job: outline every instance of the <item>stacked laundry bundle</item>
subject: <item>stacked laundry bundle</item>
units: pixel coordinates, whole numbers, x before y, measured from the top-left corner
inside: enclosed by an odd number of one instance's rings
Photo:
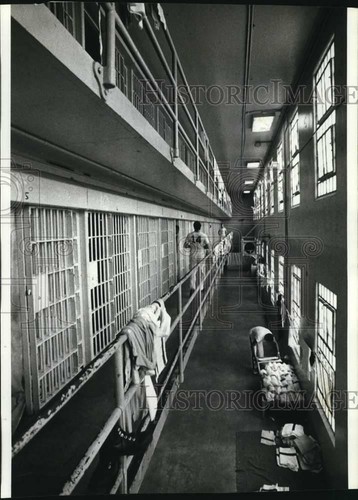
[[[318,473],[322,470],[321,453],[319,443],[311,436],[307,436],[304,431],[304,428],[299,424],[289,423],[284,425],[282,429],[277,432],[275,440],[279,445],[276,450],[276,455],[278,466],[287,467],[294,471],[298,470],[298,465],[302,471],[303,470]]]
[[[154,420],[157,408],[157,400],[156,393],[151,378],[154,374],[157,378],[164,368],[167,361],[165,345],[165,340],[168,336],[170,332],[171,319],[166,311],[163,300],[159,300],[146,307],[139,309],[128,324],[122,329],[121,334],[127,336],[131,355],[131,362],[133,370],[133,377],[138,383],[144,377],[144,383],[146,390],[146,398],[151,420]]]
[[[267,401],[274,401],[275,399],[279,399],[283,402],[290,402],[292,394],[297,393],[300,389],[300,384],[292,366],[288,364],[277,361],[271,361],[265,364],[265,368],[260,370],[260,375],[262,379],[262,389]]]
[[[266,430],[262,430],[261,434],[261,438],[260,443],[263,444],[270,446],[275,446],[276,444],[275,432],[274,431]]]

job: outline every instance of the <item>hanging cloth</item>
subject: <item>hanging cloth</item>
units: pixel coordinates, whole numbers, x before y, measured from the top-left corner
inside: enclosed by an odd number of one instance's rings
[[[153,421],[155,418],[157,410],[158,401],[157,399],[157,395],[150,376],[145,374],[144,383],[146,394],[146,405],[148,409],[151,421]]]
[[[167,29],[166,21],[165,17],[164,12],[160,4],[158,3],[157,2],[157,6],[158,14],[159,18],[165,30]]]
[[[150,11],[151,15],[154,25],[155,30],[159,30],[160,28],[161,23],[158,12],[158,4],[151,4],[150,7]]]
[[[143,20],[146,16],[145,5],[144,3],[128,3],[128,7],[129,11],[135,18],[138,22],[139,29],[143,29]]]
[[[104,65],[103,56],[103,49],[102,30],[102,19],[101,8],[99,4],[98,5],[98,21],[99,39],[99,50],[101,65]]]

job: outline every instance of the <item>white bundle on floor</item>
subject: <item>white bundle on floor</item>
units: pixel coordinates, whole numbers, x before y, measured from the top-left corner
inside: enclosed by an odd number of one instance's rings
[[[276,397],[286,393],[299,391],[300,387],[297,377],[292,366],[284,363],[271,361],[266,364],[264,369],[260,370],[260,374],[262,378],[263,392],[268,402],[269,401],[273,401]]]

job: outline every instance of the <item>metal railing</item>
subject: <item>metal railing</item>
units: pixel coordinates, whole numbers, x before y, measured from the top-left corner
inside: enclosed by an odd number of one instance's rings
[[[132,375],[130,380],[125,380],[124,369],[124,349],[127,339],[126,335],[119,334],[87,367],[72,380],[69,388],[60,392],[48,406],[46,411],[41,411],[36,420],[31,426],[13,445],[12,454],[14,458],[64,407],[72,398],[104,365],[108,360],[114,357],[115,365],[115,375],[114,379],[116,399],[116,406],[99,433],[91,444],[66,483],[62,489],[61,495],[68,495],[72,494],[97,455],[108,436],[118,423],[128,405],[143,381],[139,380],[137,373],[132,368]],[[164,396],[177,370],[178,374],[179,384],[184,381],[184,370],[196,338],[192,334],[195,326],[201,331],[207,305],[207,301],[212,299],[217,281],[223,270],[227,256],[227,249],[231,248],[232,232],[225,239],[216,244],[210,253],[200,262],[193,267],[162,299],[165,303],[177,293],[177,308],[178,314],[172,320],[171,324],[170,335],[178,328],[179,344],[174,356],[168,365],[168,370],[163,381],[158,396],[158,402]],[[133,458],[121,457],[121,464],[120,471],[113,485],[111,492],[115,493],[120,488],[122,493],[128,493],[127,471]],[[197,285],[194,292],[184,304],[184,297],[183,288],[195,273]],[[196,307],[196,312],[191,318],[187,328],[184,332],[184,316],[193,303]]]
[[[207,193],[211,193],[213,200],[231,217],[231,202],[224,183],[180,61],[168,29],[163,30],[166,44],[171,56],[169,62],[164,50],[163,42],[160,44],[148,16],[143,17],[143,24],[146,37],[155,53],[161,66],[160,70],[165,76],[165,81],[155,78],[148,64],[145,60],[117,11],[114,3],[98,3],[102,18],[97,25],[100,40],[103,70],[103,84],[107,90],[118,87],[146,119],[160,134],[172,149],[174,158],[180,158],[195,175],[195,180],[201,181]],[[86,48],[86,32],[80,33],[86,11],[86,3],[81,3],[85,8],[76,7],[64,9],[65,4],[74,4],[74,2],[62,2],[60,7],[55,8],[51,2],[48,5],[53,13],[79,42]],[[73,20],[69,27],[68,16],[64,16],[64,11],[72,13]],[[179,87],[184,88],[188,101],[184,98]],[[219,184],[222,188],[222,194],[215,186]],[[78,26],[76,33],[71,27]],[[105,15],[105,24],[102,20]]]

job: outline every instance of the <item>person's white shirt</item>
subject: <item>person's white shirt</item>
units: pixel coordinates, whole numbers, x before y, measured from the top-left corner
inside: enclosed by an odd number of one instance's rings
[[[184,244],[184,248],[190,248],[190,258],[193,260],[200,260],[206,257],[206,253],[210,250],[210,246],[208,236],[200,230],[198,231],[194,231],[188,234]]]
[[[227,229],[223,226],[219,229],[218,233],[220,237],[221,241],[222,240],[226,237],[227,231]]]

